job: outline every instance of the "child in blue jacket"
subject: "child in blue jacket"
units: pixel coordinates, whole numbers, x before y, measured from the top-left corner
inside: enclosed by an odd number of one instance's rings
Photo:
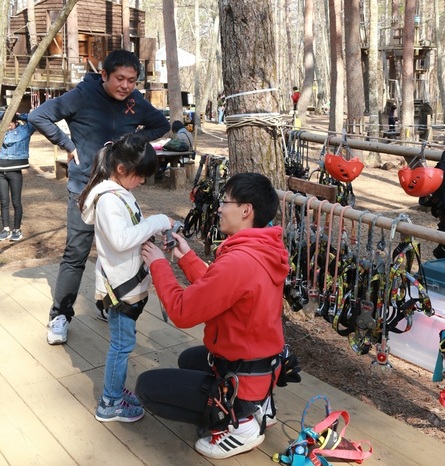
[[[0,242],[8,239],[12,241],[18,241],[22,239],[21,224],[23,212],[21,197],[22,196],[23,178],[22,169],[29,168],[29,149],[30,139],[35,130],[34,126],[27,122],[28,118],[28,113],[14,115],[2,143],[0,150],[0,193],[1,215],[3,225],[3,229],[0,234]],[[12,232],[10,227],[9,204],[11,199],[14,211],[14,219]],[[0,112],[0,120],[3,120],[4,112]],[[24,124],[20,124],[19,120],[24,121]]]

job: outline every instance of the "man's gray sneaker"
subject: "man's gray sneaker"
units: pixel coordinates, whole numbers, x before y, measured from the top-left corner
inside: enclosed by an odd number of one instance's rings
[[[68,322],[65,315],[61,314],[50,321],[47,326],[48,328],[47,340],[49,345],[54,345],[66,343],[67,339]]]

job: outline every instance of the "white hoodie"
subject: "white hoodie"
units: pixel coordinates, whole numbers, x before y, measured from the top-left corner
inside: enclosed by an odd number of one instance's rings
[[[94,225],[96,245],[98,256],[96,264],[96,299],[102,299],[107,293],[102,272],[102,267],[109,283],[113,289],[135,276],[142,264],[141,249],[142,244],[152,236],[172,227],[167,216],[163,214],[153,215],[145,219],[132,193],[113,181],[105,180],[94,187],[87,197],[82,217],[85,223]],[[143,281],[121,299],[131,305],[148,296],[147,288],[152,278],[148,274]],[[121,198],[125,200],[140,223],[134,225],[128,209]],[[102,194],[95,203],[98,194],[111,190],[118,192],[120,197],[112,192]]]

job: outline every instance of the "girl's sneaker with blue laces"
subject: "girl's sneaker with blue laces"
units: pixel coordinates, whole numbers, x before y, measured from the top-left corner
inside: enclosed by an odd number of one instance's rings
[[[111,402],[110,404],[106,404],[105,400],[101,397],[99,404],[96,410],[95,418],[99,421],[104,422],[109,422],[116,421],[128,423],[139,421],[144,416],[145,412],[143,408],[139,406],[133,406],[123,400],[119,402]]]

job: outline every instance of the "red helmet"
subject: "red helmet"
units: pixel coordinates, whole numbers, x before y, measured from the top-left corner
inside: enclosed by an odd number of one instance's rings
[[[330,175],[334,178],[339,181],[346,182],[350,182],[359,176],[363,169],[364,165],[357,156],[348,161],[341,156],[340,156],[329,153],[327,153],[325,157],[325,163],[324,161],[325,168]]]
[[[405,167],[398,171],[398,175],[401,186],[408,195],[418,197],[422,197],[432,193],[438,189],[442,184],[444,173],[442,169],[430,167],[419,167],[412,169]]]

